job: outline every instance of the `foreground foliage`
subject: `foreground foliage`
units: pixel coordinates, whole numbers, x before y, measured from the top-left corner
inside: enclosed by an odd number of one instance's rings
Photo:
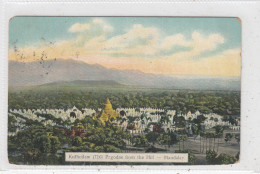
[[[126,144],[124,140],[129,139],[129,134],[118,127],[108,122],[104,125],[98,120],[94,120],[90,117],[87,117],[83,120],[77,120],[71,125],[73,129],[69,129],[57,127],[45,126],[43,124],[37,125],[33,125],[29,126],[23,130],[19,131],[15,136],[9,136],[8,142],[9,148],[9,154],[12,154],[12,156],[19,156],[21,162],[28,164],[47,164],[47,161],[53,158],[58,158],[58,161],[62,161],[63,155],[62,155],[64,151],[85,152],[121,152],[121,148],[123,150]],[[15,162],[16,159],[10,158],[10,163]],[[45,163],[42,159],[48,159]]]
[[[239,153],[235,156],[229,155],[231,154],[222,153],[218,155],[214,150],[208,150],[206,153],[206,158],[208,163],[211,164],[233,164],[237,161],[239,160]]]

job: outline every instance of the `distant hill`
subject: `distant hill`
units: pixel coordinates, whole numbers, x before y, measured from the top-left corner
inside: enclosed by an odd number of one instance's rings
[[[61,86],[66,87],[66,86],[70,87],[70,86],[74,87],[72,86],[79,87],[95,87],[99,86],[103,87],[101,86],[118,87],[125,87],[125,85],[123,85],[115,81],[109,80],[98,81],[90,80],[76,80],[74,81],[62,81],[49,83],[41,85],[39,86]]]
[[[63,82],[65,84],[73,81],[82,85],[89,85],[92,83],[93,86],[104,83],[110,83],[124,85],[132,85],[142,87],[162,88],[177,89],[190,89],[213,90],[240,90],[240,79],[236,78],[222,78],[200,77],[191,77],[185,76],[181,77],[165,75],[150,74],[132,70],[125,70],[109,69],[99,65],[91,65],[80,61],[56,59],[58,60],[52,60],[41,62],[38,61],[26,63],[11,61],[9,61],[9,87],[30,86],[34,86],[46,84],[50,85]]]

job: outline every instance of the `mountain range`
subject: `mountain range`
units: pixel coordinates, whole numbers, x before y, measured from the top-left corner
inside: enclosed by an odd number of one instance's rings
[[[131,85],[143,87],[161,88],[178,89],[188,89],[211,90],[240,90],[240,78],[204,77],[180,76],[175,76],[155,74],[144,73],[140,71],[134,70],[126,70],[110,69],[97,64],[94,65],[79,61],[71,60],[56,59],[54,60],[43,61],[25,62],[9,61],[9,87],[34,86],[46,84],[54,84],[60,82],[84,81],[85,84],[87,80],[88,82],[95,81],[95,83],[99,81],[109,81],[112,83],[117,83],[123,85]]]

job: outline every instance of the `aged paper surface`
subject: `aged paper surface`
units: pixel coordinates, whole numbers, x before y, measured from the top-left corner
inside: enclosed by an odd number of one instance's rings
[[[239,160],[240,146],[240,82],[241,60],[241,27],[240,20],[236,18],[188,18],[166,17],[14,17],[9,23],[9,81],[8,104],[8,155],[10,164],[31,165],[83,165],[142,164],[195,165],[234,164]]]

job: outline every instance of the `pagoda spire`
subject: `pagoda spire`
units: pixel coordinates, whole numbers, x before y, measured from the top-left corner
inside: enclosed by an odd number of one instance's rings
[[[108,113],[112,110],[113,110],[112,105],[109,99],[107,98],[104,108],[104,111]]]
[[[99,120],[101,120],[103,124],[107,121],[108,121],[113,118],[114,119],[115,119],[120,116],[119,115],[115,110],[114,111],[112,105],[109,99],[107,97],[106,102],[104,108],[101,112],[101,115],[99,116]]]
[[[108,97],[106,100],[106,104],[110,104],[111,106],[111,103]]]

